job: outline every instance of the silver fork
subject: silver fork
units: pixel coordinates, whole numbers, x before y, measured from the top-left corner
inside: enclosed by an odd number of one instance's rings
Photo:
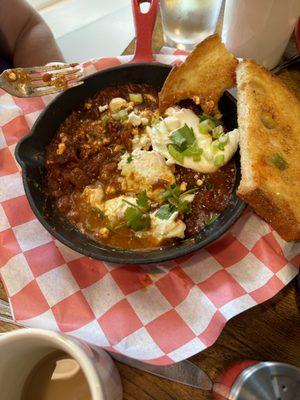
[[[23,68],[17,68],[5,70],[0,76],[0,87],[13,96],[22,97],[36,97],[63,91],[82,84],[80,80],[83,76],[83,69],[77,64],[57,64],[42,66]]]

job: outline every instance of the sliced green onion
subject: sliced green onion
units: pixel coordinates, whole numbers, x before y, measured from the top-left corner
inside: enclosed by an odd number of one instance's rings
[[[218,167],[219,167],[223,166],[225,162],[225,158],[223,154],[219,154],[215,156],[214,159],[214,165]]]
[[[221,143],[217,140],[216,140],[212,142],[211,145],[212,152],[215,153],[217,152],[219,148],[219,143]]]
[[[215,139],[217,139],[221,137],[221,136],[224,132],[222,125],[220,125],[216,127],[212,130],[212,137]]]
[[[200,121],[200,122],[208,120],[213,124],[213,128],[222,124],[222,122],[218,119],[212,116],[205,113],[204,113],[199,117]]]
[[[212,151],[209,149],[208,150],[204,150],[204,151],[203,155],[206,160],[208,161],[212,161],[213,157]]]
[[[197,153],[193,155],[193,161],[195,161],[196,162],[201,160],[201,153]]]
[[[120,120],[122,121],[128,119],[128,114],[127,110],[121,110],[116,113],[112,114],[112,118],[116,120]]]
[[[143,103],[143,98],[142,94],[138,93],[130,93],[129,96],[130,101],[136,103],[134,104],[139,104]]]
[[[158,124],[154,125],[154,127],[156,130],[162,134],[168,135],[169,133],[169,132],[164,121],[160,121]]]
[[[288,165],[284,158],[277,153],[276,153],[271,156],[271,161],[279,170],[283,170],[286,169]]]
[[[192,157],[194,161],[199,161],[201,160],[201,156],[203,152],[203,149],[199,148],[196,142],[195,142],[185,150],[182,153],[184,157]]]
[[[228,140],[229,140],[227,135],[222,135],[218,140],[218,149],[223,151],[224,150],[226,145],[228,144]]]
[[[226,143],[227,143],[229,139],[228,135],[221,135],[219,138],[219,142]]]
[[[176,160],[182,163],[184,158],[184,157],[183,153],[180,152],[178,147],[176,145],[172,144],[168,144],[167,146],[169,154]]]
[[[204,120],[206,121],[202,121],[199,125],[199,130],[201,134],[209,134],[211,133],[213,128],[214,128],[209,120]]]

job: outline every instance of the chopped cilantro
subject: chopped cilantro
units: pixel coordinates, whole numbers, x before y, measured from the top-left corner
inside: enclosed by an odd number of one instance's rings
[[[164,193],[163,191],[163,198],[169,202],[175,209],[176,210],[182,213],[186,213],[190,212],[190,204],[188,201],[184,200],[182,196],[186,193],[180,193],[180,188],[179,186],[174,184],[169,187]]]
[[[193,129],[189,127],[188,127],[186,123],[183,127],[175,131],[171,134],[171,139],[174,144],[179,148],[181,152],[185,150],[195,142],[195,137]]]
[[[126,153],[126,149],[125,148],[121,148],[119,152],[120,152],[121,156],[122,155]]]
[[[180,191],[180,187],[178,185],[174,184],[173,183],[170,187],[163,192],[163,198],[165,199],[169,199],[171,197],[179,197]]]
[[[133,207],[128,207],[125,212],[124,216],[127,223],[127,226],[134,230],[135,231],[139,231],[147,229],[150,227],[150,218],[149,214],[146,214],[141,211],[137,208]]]
[[[278,153],[274,153],[271,158],[271,162],[280,170],[283,170],[287,168],[287,163],[282,156],[281,157]]]
[[[143,192],[137,194],[137,199],[136,204],[140,207],[145,208],[143,209],[149,210],[150,206],[149,204],[149,200],[145,189]]]
[[[191,209],[191,207],[190,203],[186,200],[180,200],[177,204],[177,208],[179,212],[184,213],[190,213]]]
[[[131,154],[127,157],[127,162],[128,164],[132,162],[133,158]]]
[[[163,204],[158,210],[155,215],[156,215],[157,218],[164,220],[168,220],[175,211],[175,206],[174,206],[170,204]]]
[[[209,217],[205,218],[204,223],[207,225],[209,225],[216,221],[220,214],[218,213],[211,213]]]

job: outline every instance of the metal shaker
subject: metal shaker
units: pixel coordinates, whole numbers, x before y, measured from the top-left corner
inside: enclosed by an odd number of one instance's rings
[[[222,376],[219,382],[214,385],[213,391],[215,400],[300,400],[300,368],[288,364],[276,362],[265,362],[245,361],[247,362],[238,363],[229,368]]]

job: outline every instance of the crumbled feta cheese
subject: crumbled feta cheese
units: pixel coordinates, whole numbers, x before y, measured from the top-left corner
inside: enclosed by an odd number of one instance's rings
[[[98,108],[101,113],[102,112],[107,110],[108,109],[108,105],[107,104],[102,106],[100,105]]]
[[[136,205],[136,201],[135,197],[122,195],[117,197],[110,199],[106,201],[101,205],[101,209],[109,221],[112,226],[115,225],[121,221],[124,217],[125,212],[128,207],[130,207],[130,206],[126,201]]]
[[[171,131],[179,128],[181,124],[179,119],[173,116],[169,116],[164,119],[164,121],[168,130]]]
[[[121,108],[125,108],[127,105],[127,101],[124,99],[120,97],[116,97],[111,100],[109,104],[109,109],[110,107],[111,112],[116,112],[120,110]]]
[[[142,117],[141,120],[142,125],[146,126],[149,122],[148,118],[144,117]]]
[[[128,122],[132,124],[133,126],[137,126],[141,125],[142,121],[141,117],[133,112],[131,112],[128,117]]]
[[[180,185],[180,191],[184,192],[185,190],[186,192],[187,187],[187,183],[186,182],[182,182]]]
[[[178,218],[178,212],[174,212],[169,219],[165,220],[156,217],[156,211],[150,214],[151,221],[151,225],[149,233],[160,242],[165,239],[178,237],[179,238],[184,238],[184,233],[186,226],[184,222]]]
[[[112,185],[108,185],[105,190],[106,194],[112,194],[116,192],[116,188]]]
[[[145,99],[146,98],[152,102],[156,102],[156,100],[154,96],[150,94],[144,94]]]
[[[82,194],[82,198],[92,206],[92,207],[99,208],[101,207],[104,196],[103,188],[102,188],[101,184],[96,185],[98,186],[86,186]]]
[[[127,161],[130,154],[125,153],[122,157],[117,167],[121,170],[121,174],[124,178],[122,185],[123,190],[133,191],[137,193],[146,190],[149,198],[159,203],[161,202],[161,189],[157,189],[153,190],[152,185],[157,182],[158,179],[162,179],[171,184],[175,183],[175,178],[171,169],[167,166],[163,157],[158,152],[152,151],[147,151],[136,149],[131,154],[132,161],[129,164]]]
[[[59,155],[63,154],[63,151],[64,153],[66,147],[65,143],[61,143],[58,145],[57,152],[56,150],[57,155]]]
[[[140,135],[135,135],[133,139],[132,140],[132,146],[133,150],[139,149],[144,150],[149,150],[149,149],[151,145],[151,141],[149,137],[146,133],[144,133],[139,136]]]

